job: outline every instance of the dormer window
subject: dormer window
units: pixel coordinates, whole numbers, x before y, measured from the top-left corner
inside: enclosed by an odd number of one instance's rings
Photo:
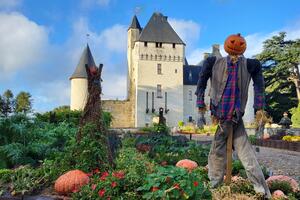
[[[147,42],[144,42],[144,47],[147,47]]]
[[[176,46],[175,42],[174,44],[173,42],[173,48],[177,47]]]
[[[156,42],[156,48],[162,48],[162,43],[160,42]]]

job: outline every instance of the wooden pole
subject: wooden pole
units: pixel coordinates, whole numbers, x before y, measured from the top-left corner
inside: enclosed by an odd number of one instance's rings
[[[228,131],[229,131],[227,140],[226,151],[227,162],[226,167],[226,173],[225,184],[228,185],[229,185],[231,181],[232,169],[232,151],[233,135],[233,127],[234,126],[230,125]]]

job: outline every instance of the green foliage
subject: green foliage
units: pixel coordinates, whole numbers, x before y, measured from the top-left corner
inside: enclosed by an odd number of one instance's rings
[[[120,151],[116,160],[116,169],[120,170],[124,170],[126,174],[125,180],[128,190],[126,191],[133,191],[142,184],[144,183],[144,177],[147,173],[151,173],[153,171],[153,167],[154,165],[145,154],[142,154],[138,152],[135,148],[121,148]]]
[[[160,124],[154,123],[152,126],[140,128],[142,129],[139,130],[150,133],[165,134],[169,134],[170,133],[170,129],[167,125],[163,124]]]
[[[1,185],[8,182],[10,178],[10,177],[13,173],[13,171],[9,169],[0,169],[0,185]]]
[[[292,109],[292,118],[291,116],[292,126],[295,128],[300,128],[300,103],[299,103],[297,108]]]
[[[179,160],[186,159],[190,159],[197,162],[199,166],[204,166],[208,163],[209,146],[199,145],[194,142],[190,142],[183,136],[178,136],[174,137],[168,135],[158,134],[147,136],[142,136],[136,139],[136,146],[143,144],[149,145],[152,147],[149,153],[149,156],[154,159],[158,163],[166,162],[170,165],[175,165]]]
[[[22,114],[17,114],[4,118],[0,118],[0,151],[2,167],[10,167],[27,164],[35,165],[39,163],[39,161],[44,159],[49,158],[57,152],[64,150],[65,145],[71,138],[75,136],[77,129],[71,125],[65,122],[57,124],[58,125],[53,124],[37,122],[34,121],[30,118]]]
[[[178,127],[180,127],[184,126],[184,122],[183,121],[179,121],[178,123]]]
[[[44,114],[38,113],[35,114],[36,116],[37,121],[43,122],[54,123],[67,122],[75,124],[73,125],[78,125],[82,112],[77,110],[73,111],[70,110],[69,106],[63,106],[56,108],[51,111],[43,113]]]
[[[249,142],[253,145],[255,145],[256,140],[256,136],[254,135],[250,135],[248,136]]]
[[[241,161],[239,160],[234,160],[232,163],[232,174],[233,176],[237,175],[241,176],[241,177],[246,179],[247,177],[247,176],[244,166],[243,166]],[[266,180],[269,176],[269,172],[266,167],[261,165],[261,168],[265,178]]]
[[[288,78],[294,77],[299,80],[299,70],[297,73],[297,68],[300,61],[300,39],[286,41],[286,33],[283,32],[265,41],[264,44],[263,50],[257,57],[261,62],[264,68],[263,74],[265,79],[266,89],[266,100],[267,106],[266,110],[273,118],[274,122],[279,122],[281,118],[282,113],[296,106],[298,102],[297,101],[296,90],[295,85],[292,81],[288,81]]]
[[[166,167],[158,167],[157,172],[147,175],[145,184],[138,188],[137,190],[143,193],[143,199],[211,199],[211,194],[209,190],[205,184],[204,185],[203,179],[199,174],[192,172],[190,173],[185,169],[172,166]]]
[[[20,113],[25,113],[25,114],[31,111],[32,109],[32,103],[31,94],[27,92],[21,91],[16,97],[15,108],[15,112],[19,113],[22,112]]]
[[[231,183],[230,186],[232,193],[247,194],[252,196],[256,194],[255,193],[254,188],[252,184],[249,180],[241,179],[239,180]]]
[[[6,90],[3,94],[1,100],[2,98],[1,105],[1,109],[0,109],[1,111],[0,116],[2,115],[6,117],[11,113],[13,112],[14,108],[14,98],[13,98],[14,96],[11,90],[7,89],[9,90]]]
[[[293,193],[293,190],[290,184],[291,183],[289,183],[286,181],[271,181],[269,185],[269,188],[271,192],[273,192],[277,190],[281,190],[281,191],[285,193],[283,194],[288,194]]]

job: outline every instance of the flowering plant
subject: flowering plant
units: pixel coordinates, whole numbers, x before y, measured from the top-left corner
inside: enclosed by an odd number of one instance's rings
[[[165,167],[158,167],[157,172],[150,174],[146,177],[146,183],[142,186],[137,189],[139,191],[143,193],[143,198],[146,199],[211,199],[211,194],[209,190],[206,181],[205,183],[206,178],[201,176],[197,170],[190,172],[182,168],[171,166]]]
[[[81,191],[78,192],[73,194],[73,199],[103,199],[108,200],[112,199],[112,197],[120,196],[121,194],[125,192],[125,183],[124,185],[125,173],[122,171],[117,171],[111,172],[105,171],[101,173],[98,169],[93,171],[94,172],[91,183],[90,184],[83,187],[82,187]]]

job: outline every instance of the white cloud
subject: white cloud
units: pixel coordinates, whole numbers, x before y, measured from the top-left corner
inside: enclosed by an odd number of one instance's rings
[[[1,0],[0,3],[0,9],[5,10],[10,10],[15,8],[21,5],[22,4],[22,0]]]
[[[21,69],[37,63],[41,61],[45,49],[48,43],[48,33],[46,28],[35,23],[24,16],[18,13],[0,13],[0,61],[1,59],[0,66],[0,77],[8,77],[13,74],[17,71]]]
[[[116,99],[116,98],[120,99],[124,99],[126,98],[127,90],[127,76],[123,75],[118,75],[110,74],[108,75],[104,75],[103,78],[102,87],[103,85],[103,95],[104,93],[103,99]]]
[[[191,20],[175,19],[170,18],[169,20],[168,20],[170,24],[174,29],[183,41],[186,43],[187,47],[192,46],[194,42],[198,40],[200,35],[200,31],[201,29],[200,25],[195,22]]]

